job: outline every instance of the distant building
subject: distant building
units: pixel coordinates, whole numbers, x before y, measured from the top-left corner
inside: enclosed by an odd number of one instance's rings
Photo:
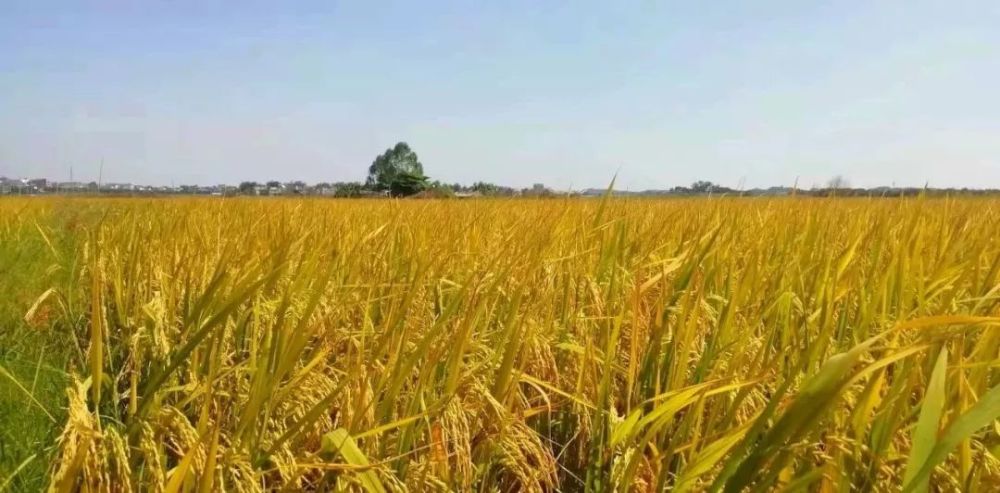
[[[0,177],[0,194],[4,194],[17,193],[21,189],[22,185],[21,181],[16,179],[11,179],[4,177]]]
[[[135,191],[138,187],[132,184],[128,183],[109,183],[102,186],[102,190],[108,191],[121,192],[128,192]]]
[[[61,182],[56,184],[56,188],[61,191],[82,191],[87,189],[87,184],[80,182]]]

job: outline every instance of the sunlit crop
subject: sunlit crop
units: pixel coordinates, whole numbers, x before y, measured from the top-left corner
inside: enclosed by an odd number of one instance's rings
[[[9,254],[19,244],[33,247],[5,260],[9,272],[25,257],[33,258],[30,284],[1,284],[26,336],[60,340],[65,392],[59,399],[36,399],[29,370],[0,372],[3,395],[56,424],[49,450],[34,457],[52,491],[665,491],[927,491],[995,491],[1000,472],[1000,202],[989,199],[698,198],[666,200],[620,199],[489,200],[13,199],[0,201],[0,240]]]

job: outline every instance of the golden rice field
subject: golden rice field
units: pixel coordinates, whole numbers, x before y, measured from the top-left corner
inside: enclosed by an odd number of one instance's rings
[[[773,198],[482,200],[115,199],[25,198],[0,200],[0,344],[0,425],[0,490],[72,492],[477,491],[809,491],[997,491],[1000,478],[1000,201],[992,199],[865,199]]]

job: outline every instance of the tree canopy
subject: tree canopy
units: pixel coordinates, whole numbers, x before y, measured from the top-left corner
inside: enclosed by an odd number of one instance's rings
[[[395,176],[390,184],[389,189],[392,196],[399,197],[404,197],[416,194],[428,188],[428,181],[427,177],[420,173],[414,173],[406,171],[402,171]]]
[[[392,148],[388,149],[374,160],[370,167],[367,182],[368,186],[378,190],[392,190],[394,181],[403,174],[411,175],[406,179],[412,183],[412,177],[424,177],[423,168],[416,153],[404,142],[399,142]]]

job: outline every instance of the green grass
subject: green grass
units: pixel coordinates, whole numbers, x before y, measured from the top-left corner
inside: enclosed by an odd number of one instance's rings
[[[69,353],[71,349],[63,329],[43,319],[30,326],[24,319],[27,311],[46,290],[53,286],[67,286],[73,277],[71,260],[75,255],[78,239],[72,231],[85,213],[59,204],[51,204],[45,214],[39,214],[28,201],[0,207],[0,294],[0,372],[0,484],[6,484],[11,491],[42,491],[48,483],[48,471],[56,450],[55,441],[64,424]],[[39,313],[40,318],[58,315],[50,313]]]

